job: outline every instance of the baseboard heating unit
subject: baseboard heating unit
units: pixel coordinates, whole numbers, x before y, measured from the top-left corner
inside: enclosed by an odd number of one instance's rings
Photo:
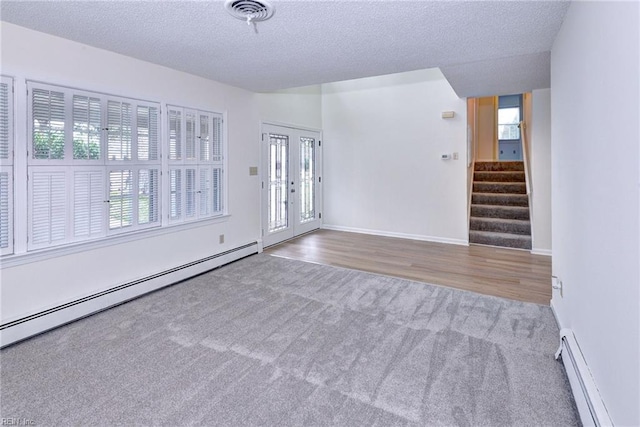
[[[179,266],[136,280],[90,295],[35,313],[7,321],[0,326],[0,347],[6,346],[82,318],[115,306],[161,288],[168,286],[258,252],[258,242],[249,244]]]
[[[569,329],[562,329],[560,332],[560,346],[556,354],[556,359],[561,357],[564,364],[581,420],[584,426],[612,426],[613,424],[604,405],[597,387],[581,351],[573,331]]]

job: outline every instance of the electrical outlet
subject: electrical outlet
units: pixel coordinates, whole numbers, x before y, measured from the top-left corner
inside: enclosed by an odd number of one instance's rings
[[[219,237],[219,243],[222,244],[224,243],[225,239],[225,238],[224,234],[220,234]]]
[[[453,155],[453,160],[458,160],[459,158],[459,154],[458,152],[454,152]]]

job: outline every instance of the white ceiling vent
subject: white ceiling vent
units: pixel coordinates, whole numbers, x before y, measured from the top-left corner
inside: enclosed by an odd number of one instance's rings
[[[253,22],[268,20],[274,14],[274,8],[267,0],[225,0],[225,7],[230,14],[240,20],[245,20],[249,25]]]

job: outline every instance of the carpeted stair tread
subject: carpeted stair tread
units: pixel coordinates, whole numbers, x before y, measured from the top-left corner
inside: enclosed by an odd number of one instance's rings
[[[498,162],[476,162],[474,170],[477,171],[524,171],[524,165],[523,161],[500,161]]]
[[[474,181],[476,182],[480,181],[497,182],[524,182],[525,178],[524,176],[524,172],[520,171],[474,171]]]
[[[470,220],[470,229],[474,231],[500,232],[505,233],[530,235],[531,231],[531,222],[527,220],[491,218],[473,217]]]
[[[502,233],[498,232],[479,231],[471,230],[469,236],[470,243],[474,243],[495,246],[525,249],[531,249],[531,236],[519,234]]]
[[[476,162],[474,168],[469,229],[469,243],[524,249],[531,249],[531,227],[528,195],[526,193],[526,179],[524,171],[524,161],[510,161],[504,162]]]
[[[525,206],[508,206],[486,205],[479,205],[471,204],[471,217],[482,217],[497,218],[512,219],[529,220],[529,208]]]
[[[479,181],[481,182],[474,181],[473,186],[473,193],[498,193],[521,194],[526,194],[526,184],[523,182],[497,182]]]
[[[496,193],[485,193],[475,192],[472,196],[472,204],[481,205],[497,205],[520,206],[528,206],[528,196],[524,194]]]

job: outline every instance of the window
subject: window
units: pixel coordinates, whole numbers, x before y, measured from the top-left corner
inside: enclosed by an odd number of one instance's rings
[[[14,80],[3,77],[0,89],[0,240],[0,255],[18,254],[85,242],[105,240],[111,237],[223,216],[226,195],[224,184],[224,142],[223,115],[219,113],[169,106],[167,110],[166,135],[161,134],[161,109],[158,103],[26,80],[26,109],[19,112],[26,123],[26,133],[19,138],[25,149],[14,152]],[[14,211],[27,213],[14,218]]]
[[[28,82],[29,136],[28,170],[29,194],[28,250],[98,238],[160,225],[160,176],[161,164],[159,144],[159,119],[160,109],[158,104],[78,90]]]
[[[223,120],[221,114],[187,109],[180,107],[168,106],[169,188],[169,218],[171,222],[185,222],[217,216],[223,214],[223,133],[222,126]]]
[[[520,140],[520,135],[521,107],[522,104],[521,95],[508,95],[499,97],[498,117],[498,140]]]
[[[14,135],[13,130],[13,82],[11,78],[2,76],[0,84],[0,254],[13,254],[13,156]]]

